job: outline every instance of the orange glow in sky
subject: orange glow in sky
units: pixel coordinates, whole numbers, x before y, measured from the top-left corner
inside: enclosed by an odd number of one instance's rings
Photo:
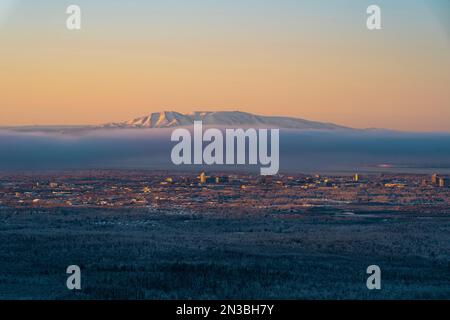
[[[19,3],[0,26],[0,125],[99,124],[126,120],[154,112],[166,110],[182,112],[236,110],[268,115],[285,115],[361,128],[372,127],[424,131],[450,131],[450,42],[448,34],[419,0],[406,17],[400,7],[385,1],[383,30],[372,32],[365,27],[365,0],[344,10],[327,9],[310,1],[304,8],[285,5],[271,11],[271,1],[254,2],[256,8],[209,5],[208,9],[184,11],[167,7],[148,8],[148,14],[138,13],[145,10],[135,4],[125,9],[118,4],[109,10],[85,1],[79,1],[85,20],[82,31],[65,30],[65,5],[47,1],[49,5],[33,10]]]

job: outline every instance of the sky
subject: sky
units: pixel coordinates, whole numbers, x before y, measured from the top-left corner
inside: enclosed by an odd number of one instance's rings
[[[164,110],[183,112],[237,110],[266,115],[282,115],[335,123],[356,128],[386,128],[411,131],[450,131],[450,0],[332,0],[328,1],[300,0],[131,0],[127,1],[117,0],[0,0],[0,126],[25,125],[64,125],[97,124],[121,121]],[[66,30],[66,8],[71,4],[80,5],[82,12],[82,31]],[[380,5],[382,12],[382,30],[370,31],[366,28],[366,8],[372,4]]]

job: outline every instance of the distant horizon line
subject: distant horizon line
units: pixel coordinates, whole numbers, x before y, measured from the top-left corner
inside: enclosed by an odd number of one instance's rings
[[[35,128],[46,129],[44,128],[55,129],[59,128],[62,129],[66,128],[73,129],[79,129],[88,128],[93,129],[116,130],[166,130],[173,129],[176,127],[154,128],[142,128],[137,127],[133,128],[117,128],[105,127],[104,124],[38,124],[26,124],[22,125],[0,125],[0,130],[11,129],[28,129]],[[440,131],[418,130],[403,130],[397,129],[369,127],[370,128],[357,128],[349,127],[348,130],[361,131],[368,131],[391,132],[401,133],[420,134],[450,134],[450,129],[447,131]],[[283,128],[279,128],[282,130],[315,130],[313,129],[301,129]],[[327,129],[314,129],[317,131],[323,131]],[[176,128],[185,127],[189,127],[187,126],[181,126]],[[213,125],[204,125],[208,127]],[[244,130],[247,127],[243,126]],[[343,131],[346,129],[340,129]]]
[[[118,124],[150,116],[154,114],[176,113],[182,115],[208,114],[221,113],[240,113],[255,116],[265,117],[284,118],[294,119],[333,125],[342,127],[342,130],[348,129],[352,130],[371,131],[369,130],[386,131],[390,131],[402,133],[421,133],[450,134],[450,129],[443,131],[396,129],[381,127],[371,127],[357,128],[338,124],[324,120],[311,120],[299,116],[283,115],[266,115],[243,111],[237,109],[232,111],[228,110],[217,111],[203,110],[183,112],[166,109],[162,111],[152,112],[139,116],[130,118],[118,122],[114,121],[92,124],[57,124],[14,124],[10,125],[6,124],[0,124],[0,129],[29,128],[76,128],[109,129],[107,128],[114,129],[106,126],[113,124]],[[172,127],[161,128],[155,127],[157,128],[146,128],[149,129],[169,129]],[[136,127],[136,129],[147,129],[144,127]]]

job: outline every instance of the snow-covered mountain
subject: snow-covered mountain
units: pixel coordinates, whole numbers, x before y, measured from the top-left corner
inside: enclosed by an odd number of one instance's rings
[[[204,126],[216,126],[220,127],[224,126],[233,127],[256,127],[294,129],[300,129],[304,130],[308,129],[327,130],[350,129],[346,127],[341,126],[330,123],[326,123],[310,121],[298,118],[273,116],[266,116],[256,115],[248,113],[236,111],[208,112],[196,112],[185,114],[175,112],[165,111],[152,114],[124,122],[106,124],[102,127],[111,128],[168,128],[185,126],[189,126],[193,125],[194,121],[202,121]]]

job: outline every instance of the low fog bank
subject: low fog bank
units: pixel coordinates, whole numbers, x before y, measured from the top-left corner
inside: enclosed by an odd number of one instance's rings
[[[315,131],[281,130],[280,137],[280,172],[377,172],[381,171],[423,173],[437,172],[450,173],[450,133],[405,133],[382,131]],[[102,168],[129,169],[173,169],[200,170],[202,167],[190,166],[179,167],[172,165],[170,157],[171,149],[176,143],[170,141],[170,135],[173,129],[122,129],[55,131],[18,131],[4,129],[0,131],[0,170],[56,170]],[[217,166],[209,170],[224,170],[249,169],[244,166]],[[258,166],[251,169],[260,170]]]

